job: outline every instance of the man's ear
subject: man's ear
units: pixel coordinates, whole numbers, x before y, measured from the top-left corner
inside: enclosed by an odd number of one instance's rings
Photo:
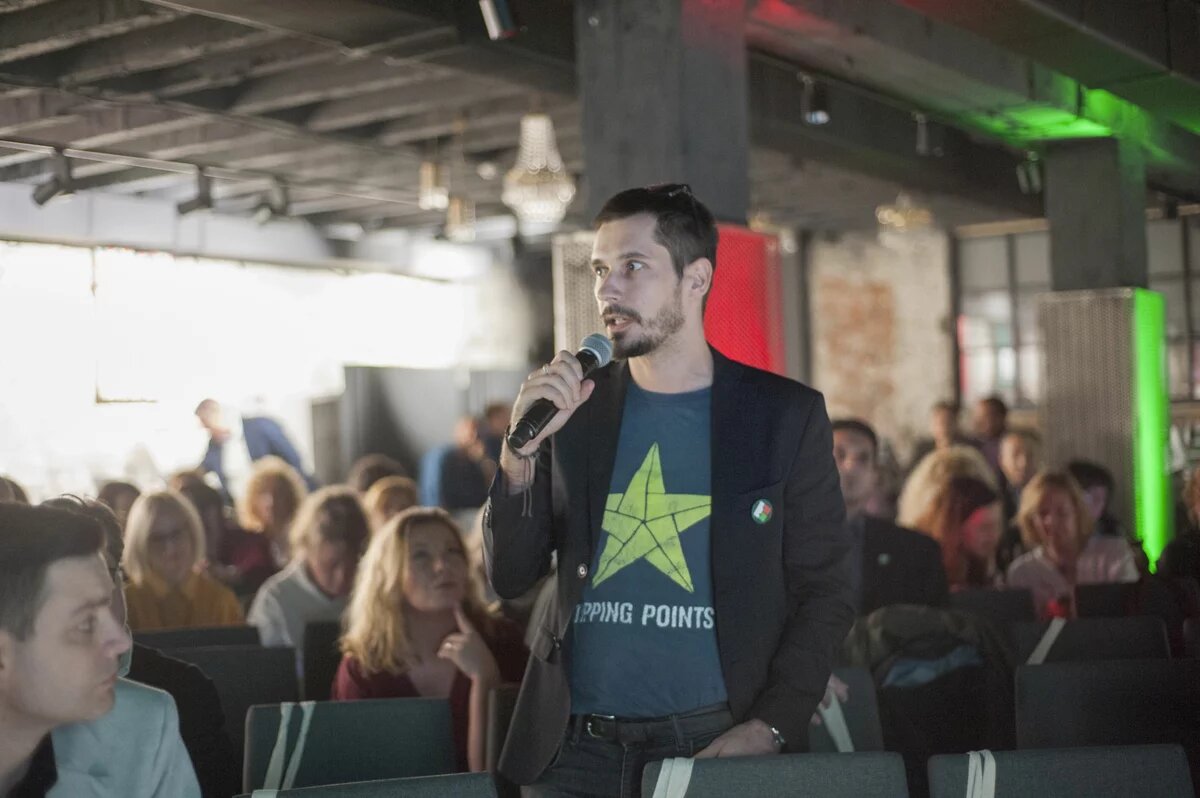
[[[713,264],[708,258],[698,258],[690,263],[685,267],[683,276],[686,290],[701,299],[711,291],[713,275]]]

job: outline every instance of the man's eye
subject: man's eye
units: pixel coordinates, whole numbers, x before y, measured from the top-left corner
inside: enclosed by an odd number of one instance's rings
[[[82,634],[89,635],[94,633],[96,626],[96,620],[95,616],[90,616],[79,624],[78,629]]]
[[[630,271],[634,271],[641,270],[644,266],[643,262],[635,261],[631,261],[627,263],[627,267]]]

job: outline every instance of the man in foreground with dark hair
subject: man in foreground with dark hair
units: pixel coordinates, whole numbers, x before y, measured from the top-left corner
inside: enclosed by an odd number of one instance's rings
[[[874,430],[865,422],[855,419],[839,419],[832,422],[834,458],[838,468],[847,516],[847,532],[858,555],[854,561],[857,571],[859,615],[866,615],[881,607],[893,604],[914,604],[944,607],[948,602],[948,585],[939,545],[929,537],[868,514],[867,507],[877,483],[878,438]]]
[[[131,649],[122,655],[119,676],[167,692],[175,702],[179,717],[179,731],[199,781],[203,798],[226,798],[238,792],[241,784],[232,743],[224,728],[224,715],[217,691],[212,681],[196,666],[165,655],[158,650],[134,642]],[[63,496],[46,501],[42,505],[81,514],[97,522],[105,533],[104,559],[114,584],[112,596],[113,615],[127,628],[124,592],[124,577],[120,567],[125,547],[115,513],[102,503],[71,496]]]
[[[765,755],[804,746],[808,721],[825,692],[834,646],[842,641],[854,617],[849,544],[842,530],[844,511],[823,398],[815,391],[779,376],[732,362],[707,345],[702,317],[716,261],[717,232],[713,217],[684,184],[626,190],[610,199],[597,217],[592,260],[598,309],[619,361],[584,377],[579,361],[567,351],[528,377],[513,406],[513,424],[539,399],[549,399],[560,410],[541,434],[517,451],[505,443],[485,514],[485,560],[493,587],[502,598],[521,595],[549,570],[552,552],[558,555],[557,589],[532,642],[530,660],[499,769],[534,795],[638,796],[644,765],[663,758]]]
[[[63,798],[195,798],[200,792],[179,735],[174,703],[165,693],[119,679],[120,658],[130,647],[130,637],[112,611],[112,581],[101,554],[105,536],[96,521],[71,511],[0,503],[0,795]]]

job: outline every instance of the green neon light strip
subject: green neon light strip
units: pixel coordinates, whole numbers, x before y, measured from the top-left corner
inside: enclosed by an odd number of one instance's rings
[[[1173,508],[1167,458],[1169,433],[1168,402],[1164,359],[1165,314],[1162,294],[1137,288],[1134,295],[1133,330],[1134,378],[1133,418],[1134,440],[1134,487],[1136,528],[1153,572],[1162,551],[1173,536]]]

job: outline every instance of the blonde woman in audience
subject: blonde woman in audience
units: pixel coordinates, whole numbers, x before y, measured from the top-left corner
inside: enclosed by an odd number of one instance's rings
[[[346,632],[342,640],[343,658],[332,686],[332,699],[342,700],[425,696],[450,699],[459,769],[485,770],[484,752],[487,698],[492,687],[521,679],[527,655],[519,628],[487,612],[479,596],[479,583],[471,568],[461,532],[446,511],[432,508],[413,508],[392,519],[371,539],[361,567],[345,621]]]
[[[255,596],[248,614],[248,621],[258,628],[264,646],[293,646],[300,661],[303,649],[305,628],[309,622],[339,620],[345,610],[365,544],[369,537],[368,523],[356,493],[345,485],[322,488],[306,498],[291,528],[291,549],[295,557],[289,565],[266,581]]]
[[[1009,587],[1031,589],[1040,617],[1072,617],[1074,613],[1072,597],[1075,585],[1137,581],[1138,575],[1132,551],[1125,539],[1092,534],[1093,524],[1077,482],[1065,472],[1041,472],[1032,479],[1023,491],[1018,517],[1022,539],[1028,550],[1008,567],[1007,578]]]
[[[418,485],[408,477],[392,475],[383,477],[375,481],[365,493],[364,504],[373,530],[377,531],[388,521],[400,513],[418,504]]]
[[[919,462],[907,479],[899,497],[897,522],[900,526],[914,528],[929,511],[930,507],[952,478],[959,476],[975,477],[996,491],[997,487],[995,473],[977,449],[971,446],[951,446],[932,452]]]
[[[1003,508],[1000,494],[984,481],[972,476],[957,476],[951,478],[914,527],[937,541],[942,549],[942,558],[950,591],[1002,586],[1002,576],[997,569],[996,556],[1003,528]]]
[[[255,461],[242,496],[237,505],[238,520],[244,530],[265,535],[271,544],[275,567],[280,569],[291,560],[288,536],[288,531],[307,490],[299,473],[278,456],[268,456]]]
[[[131,508],[125,530],[124,567],[129,579],[126,595],[129,625],[135,631],[172,628],[235,625],[243,623],[242,610],[233,592],[199,569],[205,553],[205,539],[200,519],[195,510],[183,496],[175,491],[166,490],[141,495]]]

